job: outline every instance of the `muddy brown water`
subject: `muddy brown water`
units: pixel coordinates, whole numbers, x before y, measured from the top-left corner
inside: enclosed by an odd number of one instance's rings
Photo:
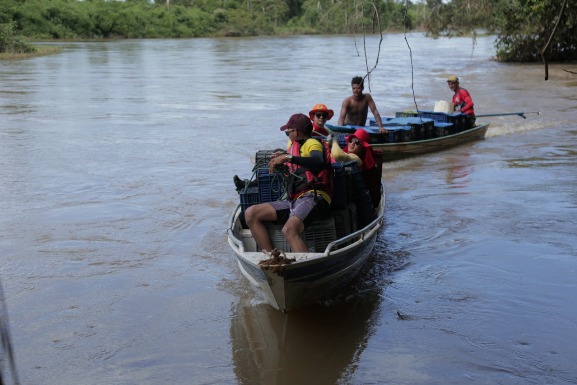
[[[293,112],[307,112],[315,103],[325,103],[338,113],[343,98],[350,94],[350,78],[374,66],[379,38],[368,38],[366,63],[361,36],[125,41],[101,43],[64,43],[60,54],[19,61],[0,61],[0,270],[18,370],[22,384],[476,384],[577,384],[576,348],[577,312],[577,225],[576,78],[570,65],[552,65],[547,83],[541,65],[511,65],[492,62],[494,38],[431,40],[417,34],[401,35],[384,36],[379,61],[366,90],[372,94],[383,117],[415,107],[432,109],[436,100],[451,100],[445,78],[455,72],[474,98],[477,114],[541,111],[536,115],[478,118],[491,123],[486,139],[438,153],[384,164],[383,175],[387,192],[386,221],[373,255],[359,279],[344,292],[329,301],[285,315],[274,310],[253,294],[225,240],[229,217],[238,200],[231,176],[249,174],[257,149],[282,147],[287,139],[278,129]]]

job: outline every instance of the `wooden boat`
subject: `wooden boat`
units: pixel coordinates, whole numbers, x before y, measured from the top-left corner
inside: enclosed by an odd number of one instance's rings
[[[336,177],[333,203],[340,200],[339,191],[364,190],[338,210],[333,209],[333,218],[328,220],[311,224],[304,229],[303,238],[310,251],[305,253],[292,253],[282,235],[281,226],[267,226],[274,247],[282,249],[282,253],[272,256],[259,250],[249,230],[243,226],[242,211],[242,199],[232,214],[228,231],[228,242],[236,256],[240,270],[262,297],[271,305],[277,309],[286,311],[307,305],[328,297],[336,291],[341,290],[355,277],[372,252],[378,235],[383,223],[385,207],[385,193],[382,181],[378,184],[380,192],[380,200],[375,210],[370,193],[354,178],[356,167],[353,161],[343,166],[353,168],[353,177],[340,179],[355,185],[338,189]],[[371,216],[363,215],[367,210],[371,211]]]
[[[469,127],[465,126],[465,119],[454,122],[450,122],[452,116],[462,118],[461,114],[423,113],[428,118],[413,117],[411,124],[394,123],[395,118],[383,118],[383,125],[390,132],[386,134],[380,134],[374,122],[366,126],[341,126],[326,124],[326,127],[344,143],[344,136],[353,133],[360,127],[370,134],[372,148],[383,150],[383,160],[386,161],[399,159],[431,152],[439,151],[471,141],[483,139],[489,127],[488,123]],[[414,132],[420,129],[420,134]],[[430,118],[440,118],[436,120]]]

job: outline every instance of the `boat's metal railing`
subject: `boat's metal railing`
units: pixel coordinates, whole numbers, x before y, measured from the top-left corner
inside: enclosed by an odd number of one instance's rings
[[[233,211],[233,213],[230,218],[229,228],[227,230],[228,237],[229,241],[231,241],[240,249],[244,247],[242,241],[236,237],[233,228],[236,220],[237,214],[239,210],[240,204],[237,204],[237,205]]]
[[[330,255],[331,251],[338,246],[351,240],[358,237],[362,240],[365,236],[365,234],[380,227],[380,223],[383,219],[383,214],[380,214],[376,219],[363,228],[357,231],[339,239],[332,242],[328,244],[324,252],[325,255]]]

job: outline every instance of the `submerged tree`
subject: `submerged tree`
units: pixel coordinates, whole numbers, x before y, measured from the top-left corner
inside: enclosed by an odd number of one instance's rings
[[[499,29],[499,34],[496,46],[498,59],[504,61],[529,62],[538,61],[545,57],[551,61],[568,61],[577,59],[577,8],[573,6],[566,6],[567,1],[551,0],[513,0],[515,1],[500,2],[496,12],[497,17],[495,21]]]
[[[451,36],[469,33],[475,34],[480,30],[497,34],[496,51],[496,59],[507,62],[534,62],[546,58],[552,61],[567,61],[577,59],[577,8],[566,0],[453,0],[447,3],[440,0],[427,0],[428,14],[425,21],[427,32],[434,36]]]

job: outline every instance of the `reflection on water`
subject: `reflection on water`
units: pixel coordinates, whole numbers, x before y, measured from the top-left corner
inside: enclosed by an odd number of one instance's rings
[[[378,297],[366,296],[361,300],[327,307],[315,306],[284,314],[266,305],[237,304],[232,318],[231,335],[235,372],[239,383],[248,385],[257,384],[282,385],[297,384],[335,384],[351,366],[364,349],[371,332],[377,319]]]
[[[388,279],[389,274],[402,268],[406,263],[406,254],[393,249],[395,244],[389,244],[382,239],[377,239],[375,250],[358,276],[345,291],[328,301],[292,311],[285,314],[264,303],[255,304],[251,297],[252,293],[233,306],[231,322],[231,338],[235,372],[240,384],[265,384],[269,385],[290,384],[334,384],[344,381],[354,374],[357,361],[365,348],[370,337],[379,320],[382,297],[380,293],[391,283]]]

